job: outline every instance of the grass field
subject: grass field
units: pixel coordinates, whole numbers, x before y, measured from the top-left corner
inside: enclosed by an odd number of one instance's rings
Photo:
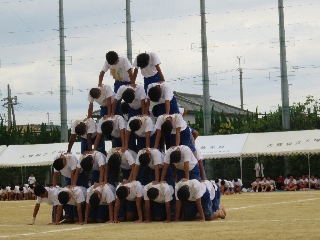
[[[249,239],[320,239],[319,231],[320,209],[319,203],[320,197],[320,191],[296,191],[298,192],[264,193],[246,193],[226,196],[222,196],[221,203],[225,206],[227,213],[226,219],[203,223],[197,222],[183,222],[166,224],[157,222],[140,224],[132,223],[106,224],[93,224],[80,226],[72,224],[64,224],[56,226],[47,225],[51,220],[51,209],[49,205],[43,203],[37,216],[36,225],[31,226],[27,225],[31,220],[35,201],[0,202],[1,209],[0,220],[0,239],[53,239],[153,239]]]

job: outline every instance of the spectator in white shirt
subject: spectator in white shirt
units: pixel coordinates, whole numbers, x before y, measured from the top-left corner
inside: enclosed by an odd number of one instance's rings
[[[89,105],[87,118],[91,118],[91,117],[93,110],[93,103],[96,102],[100,105],[100,118],[104,116],[105,115],[110,115],[112,112],[112,104],[114,100],[115,96],[115,94],[109,85],[102,85],[101,87],[93,88],[89,91],[88,96]],[[121,109],[115,109],[114,113],[119,114],[121,113]]]
[[[58,197],[59,189],[54,187],[50,188],[48,187],[44,187],[40,185],[38,185],[34,187],[34,192],[37,197],[36,204],[34,208],[33,217],[32,221],[30,225],[32,225],[35,223],[36,217],[40,208],[40,203],[45,202],[50,205],[53,206],[52,213],[52,223],[55,223],[56,218],[55,218],[57,207],[58,203],[59,205]]]
[[[2,185],[0,191],[0,201],[6,201],[7,197],[7,190],[5,185]]]
[[[318,189],[318,186],[319,188],[318,182],[314,175],[312,175],[310,181],[310,189]]]
[[[299,183],[299,189],[301,190],[305,190],[309,188],[309,182],[308,178],[304,175],[302,175],[300,180]]]
[[[129,182],[126,180],[119,184],[116,191],[116,196],[114,216],[114,221],[115,223],[119,223],[120,221],[124,221],[124,215],[123,204],[126,204],[126,220],[129,221],[133,221],[134,219],[135,214],[138,213],[138,220],[134,221],[137,223],[142,223],[143,218],[142,209],[142,201],[144,194],[144,189],[140,182],[137,181]],[[120,207],[121,209],[120,213],[119,214]],[[126,201],[123,200],[128,200]],[[121,204],[122,201],[122,206]]]
[[[34,177],[34,173],[30,173],[30,175],[28,179],[28,184],[31,185],[29,184],[34,184],[36,180],[35,175]]]
[[[234,187],[234,191],[235,193],[239,192],[237,193],[241,194],[241,192],[243,185],[241,179],[235,178],[234,178],[232,182],[232,183]]]
[[[267,176],[267,180],[269,181],[270,187],[271,188],[270,191],[274,191],[276,189],[276,185],[274,180],[272,180],[270,176]]]
[[[28,200],[28,192],[26,188],[22,186],[20,186],[19,189],[19,200]]]
[[[260,191],[264,192],[268,191],[269,192],[271,190],[269,181],[265,178],[267,177],[265,177],[261,180],[263,181],[260,181],[260,185],[262,190]]]
[[[287,187],[286,185],[285,190],[290,191],[296,191],[297,187],[297,185],[296,180],[292,177],[294,176],[290,174],[289,176],[289,180],[287,182]]]
[[[251,192],[261,192],[260,178],[259,177],[257,178],[256,179],[251,185],[252,189]]]

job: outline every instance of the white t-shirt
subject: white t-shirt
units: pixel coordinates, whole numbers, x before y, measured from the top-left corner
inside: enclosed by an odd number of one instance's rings
[[[130,78],[128,72],[128,70],[132,68],[132,66],[128,59],[125,57],[123,57],[119,56],[119,61],[117,64],[113,65],[110,65],[106,60],[102,68],[102,71],[107,72],[110,68],[110,75],[114,78],[112,79],[120,81],[125,82],[130,82]]]
[[[174,163],[175,167],[180,170],[184,170],[184,162],[189,162],[189,171],[190,171],[196,166],[198,162],[196,158],[194,156],[191,150],[188,146],[182,145],[181,145],[171,149],[173,148],[168,149],[166,152],[164,160],[164,163],[170,164],[170,154],[177,149],[180,148],[181,152],[181,158],[180,162],[176,163]]]
[[[162,130],[161,129],[161,127],[164,122],[165,122],[168,117],[172,117],[172,124],[173,128],[171,132],[171,134],[176,134],[176,128],[177,128],[181,127],[180,132],[185,130],[187,128],[187,124],[183,118],[181,114],[172,114],[170,115],[163,115],[159,116],[157,120],[155,125],[156,129]]]
[[[150,151],[151,157],[150,162],[148,166],[152,169],[154,169],[154,166],[157,165],[161,168],[163,167],[164,158],[164,154],[159,151],[158,149],[154,149],[148,148],[149,153]],[[140,165],[140,163],[139,159],[140,155],[146,152],[146,150],[140,150],[138,153],[135,163],[136,165]]]
[[[62,188],[60,192],[65,191],[65,192],[69,192],[71,193],[71,197],[68,203],[66,204],[75,206],[79,203],[81,203],[85,201],[87,194],[87,189],[84,187],[80,186],[76,186],[71,189],[67,188]],[[60,201],[59,204],[60,205],[61,205]]]
[[[289,178],[288,185],[290,186],[298,184],[297,183],[297,182],[294,178],[291,182]]]
[[[76,134],[75,129],[76,126],[82,122],[85,123],[86,127],[86,133],[80,137],[87,139],[87,134],[92,134],[91,137],[92,138],[94,138],[97,134],[96,125],[95,121],[91,118],[90,118],[85,121],[78,120],[74,121],[71,127],[71,134]]]
[[[60,191],[60,189],[58,188],[52,187],[54,188],[45,187],[45,188],[48,193],[48,197],[46,198],[37,197],[36,202],[36,203],[41,204],[39,203],[45,202],[50,205],[55,206],[59,204],[58,198],[58,194]]]
[[[22,191],[21,192],[19,187],[19,193],[22,192],[23,194],[27,194],[28,192],[27,188],[23,187]]]
[[[28,182],[30,182],[30,184],[34,184],[35,180],[36,181],[35,177],[31,177],[31,175],[28,179]]]
[[[210,194],[210,198],[212,201],[215,197],[215,193],[216,189],[215,188],[211,182],[207,180],[203,181],[205,182],[201,182],[201,184],[204,184],[208,190]]]
[[[135,201],[137,197],[143,197],[144,195],[144,189],[140,182],[138,181],[134,181],[129,183],[124,184],[120,184],[117,186],[117,190],[120,186],[126,186],[130,188],[130,192],[126,199],[129,201]],[[116,197],[117,199],[117,196]]]
[[[235,183],[233,179],[232,184],[240,187],[242,186],[242,182],[241,179],[238,179],[237,183],[236,181]]]
[[[60,171],[61,175],[65,176],[66,177],[71,178],[71,171],[75,170],[77,168],[78,160],[75,155],[71,154],[64,154],[64,155],[66,159],[66,164],[64,168]],[[54,159],[55,160],[61,157],[61,154]],[[54,167],[54,172],[60,172],[58,171],[57,171]]]
[[[106,163],[108,163],[110,156],[116,152],[118,152],[121,158],[121,163],[120,168],[126,170],[132,169],[129,167],[135,163],[136,156],[137,158],[137,153],[131,150],[127,150],[123,153],[119,147],[119,149],[115,148],[111,148],[108,152],[106,160]]]
[[[205,184],[201,184],[198,180],[194,179],[183,182],[183,181],[178,182],[175,187],[175,191],[176,199],[179,200],[177,196],[177,193],[179,189],[183,186],[187,185],[189,188],[190,196],[188,200],[191,201],[196,201],[196,199],[201,198],[204,194],[206,191],[206,186]]]
[[[11,187],[7,186],[6,189],[7,192],[11,192]],[[14,191],[14,190],[13,189],[13,191]]]
[[[7,189],[2,189],[1,187],[0,191],[0,195],[5,194],[7,193]]]
[[[304,178],[306,179],[301,179],[300,181],[305,184],[309,182],[308,178]]]
[[[255,186],[259,185],[260,183],[261,182],[254,181],[252,184]]]
[[[264,180],[260,181],[260,184],[264,186],[265,185],[269,185],[270,184],[268,180],[264,181],[262,181]]]
[[[77,166],[77,168],[81,168],[81,164],[80,166],[82,159],[90,155],[93,157],[93,165],[92,170],[96,170],[100,171],[100,166],[104,166],[106,162],[106,156],[100,152],[96,151],[95,151],[91,154],[82,154],[79,159]]]
[[[161,64],[161,62],[157,55],[153,52],[147,52],[147,53],[149,56],[149,64],[145,68],[141,69],[141,74],[146,78],[154,76],[157,72],[156,65]],[[137,57],[136,57],[133,63],[133,67],[138,68],[137,63]]]
[[[96,102],[100,105],[103,106],[107,106],[107,100],[110,96],[111,98],[111,102],[112,104],[115,97],[115,94],[109,85],[104,85],[101,87],[96,87],[100,89],[101,93],[98,99],[93,98],[90,94],[90,92],[89,90],[88,97],[88,101],[91,103]]]
[[[310,179],[310,183],[313,184],[317,184],[318,180],[317,182],[317,179],[311,180],[313,179]]]
[[[147,195],[147,191],[151,188],[155,188],[159,190],[159,194],[158,197],[153,201],[160,203],[170,202],[173,198],[172,195],[174,194],[174,190],[172,186],[165,183],[156,184],[148,183],[144,188],[144,200],[149,200],[148,196]]]
[[[143,117],[137,116],[135,116],[130,118],[127,125],[127,129],[128,131],[132,131],[129,125],[132,120],[137,119],[141,121],[142,123],[140,129],[134,132],[137,136],[142,137],[146,137],[146,132],[150,132],[150,136],[152,136],[155,132],[156,131],[155,126],[153,123],[152,119],[148,116],[141,116]]]
[[[124,91],[129,88],[134,90],[135,99],[134,99],[132,103],[128,103],[128,104],[131,108],[136,110],[142,108],[141,101],[146,99],[146,95],[143,86],[137,84],[135,88],[129,85],[122,85],[118,90],[115,96],[116,99],[119,100],[121,99]]]
[[[285,178],[284,183],[286,186],[289,182],[289,178]]]
[[[101,126],[105,121],[112,121],[113,123],[113,130],[111,134],[111,136],[116,137],[114,138],[119,138],[121,137],[120,130],[125,129],[126,127],[126,123],[123,117],[118,115],[114,115],[114,116],[106,118],[101,118],[98,123],[97,130],[98,133],[102,133]]]
[[[93,187],[95,186],[91,186],[91,187],[87,189],[87,193],[86,202],[89,203],[90,198],[92,194],[96,191],[99,191],[101,194],[100,204],[98,205],[106,205],[114,201],[115,199],[116,191],[114,186],[110,184],[106,184],[103,186],[99,186],[96,188]]]
[[[172,90],[170,89],[168,84],[164,83],[153,83],[148,85],[147,93],[149,92],[149,89],[158,85],[160,85],[161,92],[161,96],[158,102],[155,102],[155,104],[160,104],[165,103],[166,100],[171,101],[174,95],[173,94]],[[147,98],[149,98],[148,94],[147,94]]]

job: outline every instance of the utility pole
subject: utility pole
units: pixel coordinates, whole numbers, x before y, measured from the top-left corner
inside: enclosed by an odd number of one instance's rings
[[[282,108],[282,127],[284,131],[290,130],[290,116],[289,101],[289,97],[288,93],[289,91],[287,75],[286,54],[285,39],[284,18],[283,4],[283,0],[278,0],[279,23],[279,31],[280,53],[280,58],[281,80],[281,86]],[[290,170],[287,157],[284,157],[284,160],[285,174],[288,174]]]
[[[131,30],[131,21],[130,4],[130,0],[126,0],[126,30],[127,48],[127,56],[128,60],[132,63],[132,47]]]
[[[207,50],[207,46],[206,27],[205,6],[205,0],[200,0],[201,23],[201,37],[202,59],[202,72],[203,90],[203,94],[204,102],[203,106],[204,128],[204,135],[210,135],[211,131],[211,114],[210,103],[209,84],[208,63]]]
[[[67,142],[68,140],[68,136],[67,115],[67,110],[66,91],[66,86],[65,65],[65,52],[64,37],[65,39],[64,32],[64,26],[63,5],[63,0],[59,0],[59,27],[60,49],[60,107],[61,129],[61,142]]]
[[[12,116],[13,118],[13,124],[15,127],[16,123],[14,111],[14,105],[16,105],[18,104],[17,100],[17,96],[11,97],[11,90],[9,84],[7,85],[8,97],[3,99],[2,101],[8,101],[3,104],[4,107],[8,108],[8,128],[10,128],[12,124]]]
[[[243,89],[242,78],[242,74],[243,72],[241,67],[240,66],[240,59],[241,59],[239,56],[237,57],[239,61],[239,68],[238,68],[240,76],[240,97],[241,105],[241,109],[243,109]]]

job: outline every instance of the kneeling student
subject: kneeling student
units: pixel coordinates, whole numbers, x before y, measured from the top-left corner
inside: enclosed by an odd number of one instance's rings
[[[90,187],[87,191],[86,206],[85,217],[85,221],[82,223],[85,224],[89,222],[93,222],[94,219],[96,219],[98,223],[106,222],[108,218],[107,214],[105,213],[109,213],[109,219],[108,223],[112,223],[113,221],[113,216],[115,196],[115,189],[113,185],[106,183],[95,183],[94,185]],[[94,210],[90,211],[91,208],[94,208]],[[90,214],[91,212],[91,216],[89,216]],[[93,211],[96,210],[98,211]]]
[[[260,179],[261,178],[256,178],[256,182],[255,180],[251,185],[252,189],[251,192],[261,192],[262,188],[261,190]]]
[[[232,182],[234,186],[234,191],[235,193],[239,192],[237,193],[241,194],[242,187],[242,183],[241,179],[235,178],[234,179]]]
[[[173,198],[174,190],[172,186],[163,182],[158,184],[150,183],[144,187],[145,193],[144,192],[145,210],[145,214],[146,222],[151,222],[151,215],[154,217],[155,221],[160,221],[164,219],[164,223],[169,223],[171,220],[171,216],[174,216],[174,209],[175,199]],[[150,214],[150,209],[152,205],[152,214]]]
[[[125,216],[127,221],[133,221],[136,217],[136,213],[138,213],[138,220],[134,221],[137,223],[142,223],[143,218],[142,211],[142,201],[144,194],[144,189],[140,182],[137,181],[129,182],[125,180],[125,181],[118,185],[116,192],[116,197],[114,215],[114,223],[118,223],[125,220]],[[124,204],[126,204],[126,217],[124,211]]]

